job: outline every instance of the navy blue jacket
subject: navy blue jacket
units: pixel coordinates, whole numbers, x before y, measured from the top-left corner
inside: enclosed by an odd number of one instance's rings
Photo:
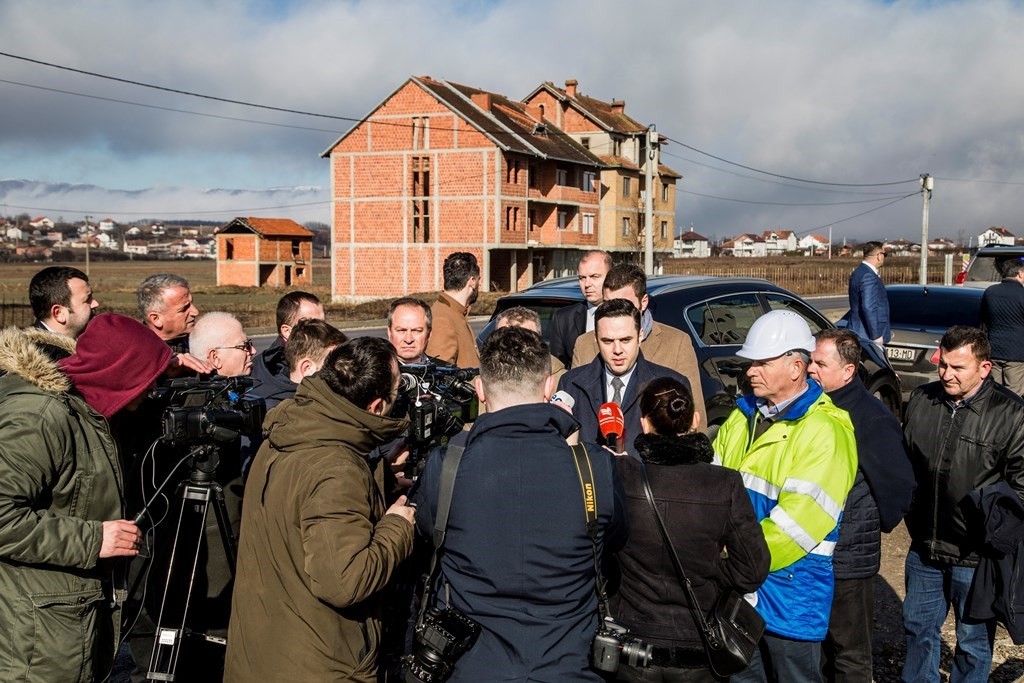
[[[850,274],[848,292],[850,311],[848,328],[862,338],[872,341],[881,337],[884,345],[891,340],[888,299],[882,279],[867,264],[862,263]]]
[[[443,606],[447,587],[451,604],[479,623],[482,629],[477,642],[456,664],[451,681],[602,681],[589,667],[589,648],[598,624],[593,545],[587,533],[582,488],[566,437],[576,426],[572,417],[559,407],[538,403],[512,407],[479,416],[470,430],[455,482],[436,595]],[[609,554],[625,544],[626,526],[624,496],[611,454],[595,446],[588,446],[594,478],[599,519],[599,542]],[[443,453],[436,450],[428,460],[414,496],[417,530],[428,537],[432,536]]]
[[[881,554],[881,531],[889,532],[900,523],[910,506],[915,485],[914,472],[904,447],[901,425],[895,415],[880,401],[869,393],[856,375],[848,385],[828,393],[836,406],[847,411],[853,424],[858,456],[858,470],[854,485],[847,497],[840,526],[839,539],[832,558],[836,579],[862,579],[874,576],[879,570]]]
[[[1014,279],[1004,279],[1000,282],[986,289],[982,298],[980,313],[981,326],[987,333],[991,348],[991,357],[995,359],[1014,362],[1024,361],[1024,344],[1021,339],[1024,334],[1024,287]]]
[[[560,308],[555,313],[551,321],[548,334],[550,351],[551,355],[559,359],[566,368],[570,368],[574,346],[579,336],[586,332],[588,302],[584,301]]]
[[[595,359],[586,365],[574,368],[560,378],[558,388],[570,394],[575,402],[573,413],[580,424],[580,442],[603,443],[598,424],[598,412],[601,405],[611,399],[605,395],[604,362],[599,354]],[[634,456],[638,456],[634,443],[635,438],[641,434],[639,396],[641,388],[650,380],[665,376],[673,377],[689,388],[691,384],[687,378],[674,370],[647,361],[640,352],[635,369],[623,393],[621,407],[625,420],[624,438],[627,452]]]
[[[969,497],[972,505],[977,511],[984,530],[985,545],[981,551],[981,559],[975,573],[965,608],[969,617],[983,620],[996,619],[1005,626],[1016,646],[1024,643],[1024,574],[1021,570],[1024,566],[1024,503],[1006,481],[1001,482],[970,492]]]

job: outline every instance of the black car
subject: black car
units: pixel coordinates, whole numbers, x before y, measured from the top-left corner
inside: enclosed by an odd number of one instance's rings
[[[886,289],[889,306],[890,326],[893,338],[885,347],[886,356],[901,379],[904,401],[908,400],[911,392],[919,386],[937,379],[937,365],[933,361],[940,339],[949,327],[956,325],[979,326],[981,300],[985,289],[969,287],[926,285],[888,285]],[[849,313],[836,324],[844,326]]]
[[[834,326],[827,318],[800,297],[766,280],[747,278],[663,275],[649,277],[647,283],[650,309],[655,320],[684,331],[691,337],[701,370],[701,380],[707,412],[707,423],[712,427],[720,425],[732,410],[735,400],[746,388],[745,371],[750,362],[736,355],[755,319],[771,310],[789,310],[800,314],[808,323],[813,333]],[[524,306],[539,313],[545,338],[555,310],[583,299],[575,277],[541,282],[523,291],[502,297],[496,305],[495,314],[514,306]],[[878,348],[866,344],[860,374],[868,390],[880,398],[898,417],[901,413],[902,405],[899,378]],[[494,317],[478,336],[478,341],[485,339],[494,328]]]

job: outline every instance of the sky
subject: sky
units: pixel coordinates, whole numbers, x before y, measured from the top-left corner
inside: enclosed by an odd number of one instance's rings
[[[834,241],[921,237],[921,173],[935,177],[928,234],[963,242],[994,224],[1024,237],[1024,79],[1017,73],[1024,59],[1024,3],[1003,1],[735,0],[698,1],[516,0],[177,0],[165,4],[115,0],[0,0],[0,26],[4,26],[0,58],[0,180],[38,181],[0,192],[0,213],[99,218],[187,217],[226,222],[236,215],[271,215],[329,223],[329,163],[319,155],[412,75],[428,75],[521,99],[543,81],[578,80],[581,93],[604,100],[625,99],[626,113],[669,138],[662,161],[685,176],[678,184],[677,225],[717,239],[772,228],[826,234],[831,224]],[[277,112],[152,89],[25,61],[19,57],[167,88],[325,116]]]

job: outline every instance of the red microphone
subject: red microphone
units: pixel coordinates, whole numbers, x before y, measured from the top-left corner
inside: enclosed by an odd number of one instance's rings
[[[607,402],[600,406],[598,413],[599,430],[607,445],[614,451],[619,452],[618,444],[624,437],[624,416],[620,407],[617,403],[611,402]]]

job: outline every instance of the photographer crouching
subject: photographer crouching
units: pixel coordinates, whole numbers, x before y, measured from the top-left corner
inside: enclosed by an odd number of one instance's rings
[[[622,488],[610,453],[591,444],[584,458],[592,475],[586,500],[574,455],[565,439],[580,426],[568,412],[548,402],[554,387],[549,349],[538,333],[517,326],[494,331],[482,349],[480,375],[474,382],[480,401],[488,411],[477,418],[471,430],[455,437],[444,451],[430,455],[416,491],[418,533],[432,538],[439,507],[442,468],[453,447],[465,447],[455,475],[437,582],[437,609],[452,608],[480,626],[476,642],[451,643],[446,652],[433,652],[420,625],[411,669],[444,679],[450,668],[452,681],[493,681],[497,672],[507,680],[601,681],[601,676],[590,667],[591,643],[598,628],[595,557],[621,548],[625,541],[626,525]],[[588,536],[588,513],[596,514],[595,537]],[[468,651],[453,663],[451,655],[468,646]]]
[[[77,681],[104,680],[110,673],[119,635],[120,606],[123,600],[124,559],[137,555],[141,536],[135,523],[125,519],[122,466],[108,422],[117,413],[134,410],[171,362],[172,350],[137,321],[109,312],[95,317],[77,340],[40,331],[9,328],[0,333],[0,513],[0,611],[4,634],[0,641],[0,680]]]

